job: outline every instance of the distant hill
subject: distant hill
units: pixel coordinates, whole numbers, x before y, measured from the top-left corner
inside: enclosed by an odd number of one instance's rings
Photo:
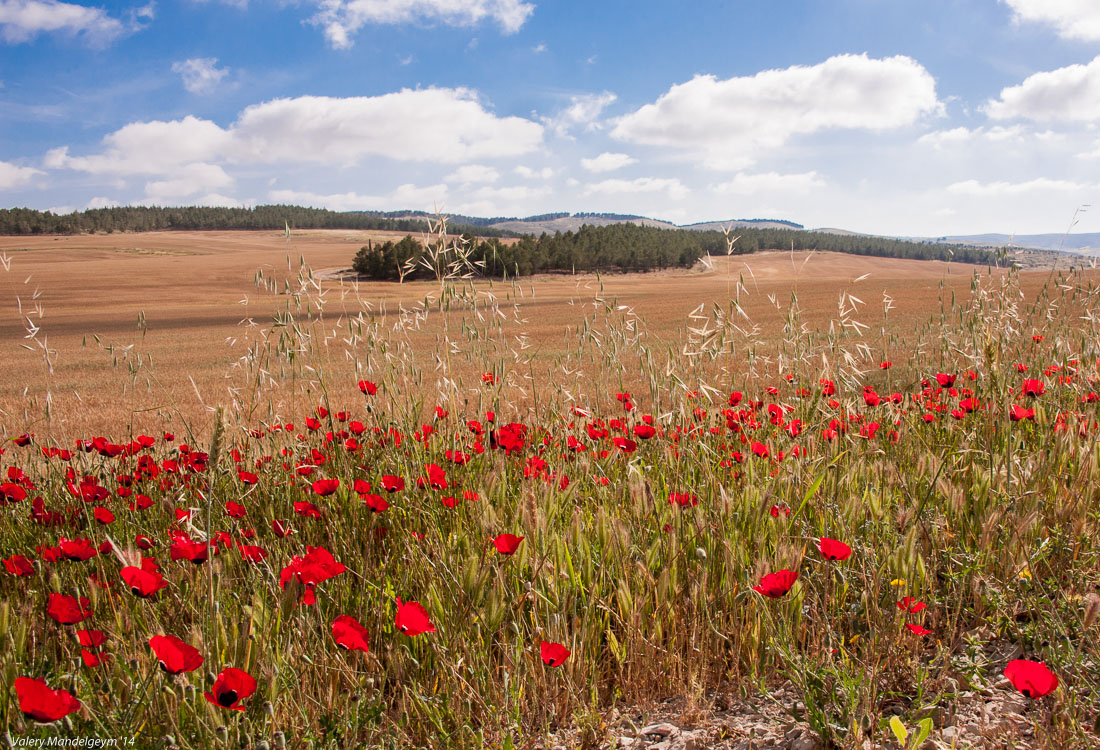
[[[685,225],[681,225],[680,228],[698,231],[721,231],[728,227],[739,228],[803,229],[804,225],[784,220],[760,219],[738,219],[740,220],[717,221],[711,221]]]
[[[1047,250],[1081,253],[1100,250],[1100,233],[1067,234],[1063,233],[1021,235],[991,234],[945,236],[921,239],[930,241],[953,244],[963,244],[984,247],[1003,247],[1008,246]]]

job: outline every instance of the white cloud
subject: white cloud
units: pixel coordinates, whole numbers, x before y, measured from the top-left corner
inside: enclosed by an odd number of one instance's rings
[[[1044,194],[1055,192],[1081,192],[1095,190],[1100,186],[1087,184],[1065,180],[1058,180],[1046,178],[1038,178],[1025,182],[1014,183],[1002,181],[984,183],[973,179],[954,183],[945,188],[948,192],[960,195],[983,196],[1016,196],[1035,193]]]
[[[827,184],[815,171],[805,173],[783,174],[772,172],[753,174],[739,173],[729,181],[711,187],[715,192],[749,196],[761,193],[806,194]]]
[[[453,211],[467,215],[484,216],[522,215],[536,212],[539,207],[539,201],[550,195],[552,191],[549,187],[533,187],[521,185],[498,187],[484,186],[470,193],[455,197],[460,201],[453,207]]]
[[[1076,64],[1031,75],[1018,85],[1004,88],[998,100],[990,100],[984,108],[987,114],[993,119],[1027,119],[1035,121],[1092,122],[1100,118],[1100,55],[1086,65]]]
[[[497,181],[501,174],[494,168],[482,165],[472,164],[470,165],[464,165],[460,167],[452,173],[444,177],[444,181],[457,183],[465,185],[477,183],[491,183]]]
[[[1045,23],[1053,26],[1062,37],[1087,41],[1100,40],[1100,5],[1094,0],[1001,0],[1012,7],[1016,21],[1031,21]]]
[[[626,154],[618,153],[605,152],[594,158],[581,158],[581,166],[586,170],[593,173],[600,173],[613,171],[637,162],[638,160]]]
[[[201,163],[195,163],[178,168],[169,179],[148,182],[145,186],[146,200],[158,205],[173,205],[198,194],[226,188],[233,184],[233,180],[220,166]]]
[[[370,24],[399,24],[417,21],[437,21],[456,26],[471,26],[488,19],[496,22],[506,34],[518,32],[536,7],[522,0],[318,0],[319,11],[310,21],[322,27],[330,44],[337,49],[346,49],[353,45],[353,36],[364,26]]]
[[[971,129],[964,127],[930,132],[920,137],[918,143],[940,150],[965,144],[971,144],[976,141],[984,141],[992,143],[1023,143],[1030,137],[1042,140],[1049,140],[1055,136],[1050,131],[1039,133],[1027,133],[1020,124],[1007,127],[1001,126],[994,126],[989,128],[981,127]]]
[[[67,168],[98,174],[173,175],[179,167],[196,164],[311,163],[334,168],[347,167],[370,157],[386,157],[394,160],[454,164],[485,157],[511,157],[534,151],[541,142],[543,129],[539,124],[517,117],[498,117],[486,109],[469,89],[405,90],[375,97],[335,98],[309,96],[269,101],[246,108],[229,128],[191,116],[175,121],[134,122],[104,137],[101,152],[83,156],[70,156],[68,146],[48,151],[43,164],[50,168]]]
[[[268,199],[276,203],[321,207],[339,211],[368,210],[398,210],[402,209],[432,211],[443,208],[442,204],[447,199],[448,187],[444,184],[421,187],[410,184],[403,184],[388,195],[372,196],[359,194],[354,191],[340,194],[320,194],[302,191],[288,190],[277,190],[269,192]]]
[[[108,15],[102,8],[94,8],[52,0],[0,0],[0,38],[9,43],[28,42],[41,33],[61,33],[71,35],[81,35],[92,45],[105,44],[125,34],[129,30],[121,21]]]
[[[36,176],[44,174],[41,170],[28,167],[21,167],[4,161],[0,161],[0,190],[10,190],[27,184]]]
[[[613,93],[606,91],[600,94],[585,94],[570,96],[570,105],[553,117],[545,117],[541,120],[558,135],[566,138],[572,128],[583,126],[586,131],[599,130],[601,126],[598,119],[606,107],[616,100],[617,96]]]
[[[218,58],[192,58],[181,62],[177,62],[172,65],[172,71],[181,75],[184,88],[191,93],[201,94],[211,92],[228,73],[228,69],[216,67]]]
[[[518,165],[512,170],[516,175],[522,178],[529,179],[540,179],[547,180],[554,176],[554,170],[550,167],[545,167],[539,170],[534,169],[525,165]]]
[[[616,179],[609,179],[585,186],[583,195],[604,194],[630,194],[662,192],[674,199],[686,197],[689,191],[677,178],[657,178],[643,177],[632,180]]]
[[[108,208],[113,208],[121,206],[119,202],[109,198],[100,196],[97,196],[90,199],[86,205],[85,210],[101,209]]]
[[[517,156],[534,150],[542,142],[542,126],[519,117],[498,117],[483,107],[475,92],[465,89],[432,88],[421,90],[408,90],[372,97],[335,98],[310,96],[274,100],[245,108],[232,129],[243,159],[255,161],[304,161],[332,165],[346,165],[370,156],[382,156],[404,161],[462,163],[481,158]]]
[[[817,65],[763,71],[751,76],[720,80],[712,75],[699,75],[685,83],[674,85],[654,102],[618,119],[611,136],[623,141],[685,151],[711,168],[738,169],[753,163],[762,152],[778,149],[793,136],[834,128],[883,131],[913,124],[923,116],[940,113],[944,105],[937,99],[934,78],[915,60],[902,56],[874,60],[865,55],[837,55]]]

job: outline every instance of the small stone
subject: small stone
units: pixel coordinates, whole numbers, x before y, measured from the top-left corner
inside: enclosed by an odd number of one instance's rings
[[[620,748],[631,748],[635,746],[636,742],[635,738],[627,737],[620,737],[618,741]]]
[[[787,746],[788,750],[822,750],[823,745],[819,738],[813,733],[808,731],[796,730],[800,733],[792,739],[789,732],[787,736],[788,741]]]
[[[645,727],[639,732],[643,736],[649,736],[668,737],[672,735],[679,735],[681,730],[669,723],[660,723]]]

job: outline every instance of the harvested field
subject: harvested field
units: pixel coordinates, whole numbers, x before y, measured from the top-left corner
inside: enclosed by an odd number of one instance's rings
[[[394,237],[394,233],[317,230],[296,232],[290,240],[275,232],[169,232],[53,237],[0,237],[0,249],[10,260],[10,270],[0,273],[0,341],[8,374],[0,388],[0,413],[6,428],[47,433],[42,421],[47,392],[53,405],[52,433],[71,438],[133,421],[136,428],[154,429],[165,418],[202,424],[213,405],[231,401],[230,387],[242,387],[234,365],[244,355],[249,332],[270,327],[288,297],[256,286],[257,271],[284,291],[295,280],[303,259],[324,293],[324,319],[330,328],[363,310],[369,319],[390,323],[440,290],[435,283],[356,283],[340,280],[356,250],[368,240]],[[884,298],[890,297],[895,359],[906,357],[906,332],[920,332],[942,300],[969,295],[973,274],[988,272],[974,266],[823,253],[766,252],[714,259],[712,268],[633,275],[542,276],[522,279],[518,284],[479,282],[471,288],[483,301],[494,295],[509,317],[500,327],[510,347],[526,355],[530,390],[555,378],[552,364],[575,345],[581,311],[594,312],[598,298],[640,316],[650,339],[681,347],[692,310],[737,296],[746,315],[735,322],[757,330],[760,341],[778,337],[793,293],[797,293],[805,324],[824,329],[837,320],[842,291],[863,301],[851,317],[870,327],[864,335],[870,338],[883,321]],[[326,346],[329,396],[337,401],[355,397],[355,368],[336,337]],[[402,335],[420,368],[431,368],[444,334],[438,315],[403,331]],[[1051,275],[1046,270],[1021,273],[1024,294],[1033,293]],[[298,393],[281,386],[273,403],[275,413],[288,414]],[[457,363],[456,378],[479,375],[481,365]],[[52,351],[53,373],[47,371],[42,343]],[[416,386],[429,392],[438,385],[429,376]],[[28,322],[39,329],[28,339]]]

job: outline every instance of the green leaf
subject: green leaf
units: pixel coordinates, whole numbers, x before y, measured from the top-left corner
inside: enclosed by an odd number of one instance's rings
[[[931,717],[926,717],[918,722],[918,726],[919,730],[916,735],[911,747],[915,748],[919,748],[929,736],[933,728],[933,721]]]
[[[897,716],[893,716],[889,721],[889,726],[903,748],[905,747],[908,739],[908,732],[904,725]]]

